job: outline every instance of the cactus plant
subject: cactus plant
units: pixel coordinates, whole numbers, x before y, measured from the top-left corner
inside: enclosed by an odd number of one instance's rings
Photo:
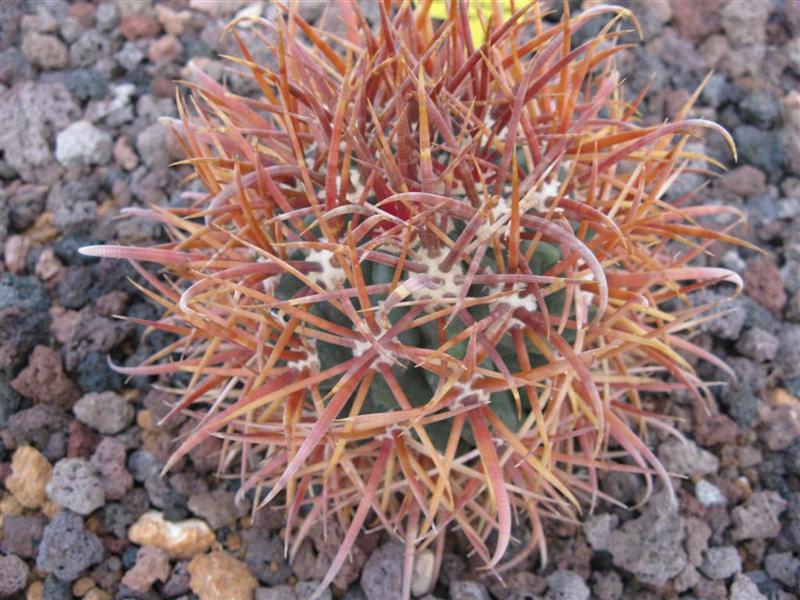
[[[459,528],[488,568],[500,573],[536,550],[546,559],[543,518],[572,518],[604,496],[597,483],[600,470],[641,473],[649,485],[656,474],[670,490],[669,476],[641,438],[647,427],[671,429],[666,420],[642,407],[641,394],[686,390],[701,403],[709,392],[686,355],[727,367],[684,335],[704,320],[709,306],[691,306],[691,292],[723,282],[742,286],[734,272],[691,264],[716,241],[733,242],[730,230],[708,229],[700,222],[729,209],[691,204],[692,194],[671,198],[670,187],[699,157],[686,149],[687,140],[701,130],[714,130],[733,145],[726,131],[714,123],[687,117],[698,90],[673,122],[644,127],[636,119],[642,95],[627,102],[614,64],[628,22],[639,27],[627,9],[596,4],[574,17],[565,1],[561,21],[552,23],[540,3],[516,3],[507,19],[497,10],[477,15],[485,35],[477,44],[470,34],[466,2],[451,2],[444,20],[430,17],[431,1],[378,3],[380,20],[372,29],[355,3],[336,3],[315,27],[303,20],[294,4],[277,4],[274,20],[255,19],[255,33],[274,56],[274,66],[256,63],[234,23],[229,29],[242,54],[229,60],[246,70],[262,94],[255,98],[239,96],[196,69],[178,103],[180,118],[171,122],[204,193],[188,193],[186,206],[135,208],[127,212],[161,221],[171,241],[149,248],[102,246],[83,248],[84,255],[129,259],[147,284],[140,289],[165,311],[162,320],[130,319],[176,339],[139,367],[115,367],[130,375],[189,374],[170,414],[184,411],[197,419],[192,433],[178,443],[170,465],[212,436],[223,440],[219,469],[241,476],[240,494],[253,493],[256,506],[280,500],[286,508],[286,548],[291,557],[316,522],[334,519],[345,534],[320,590],[331,584],[362,528],[379,526],[406,543],[403,598],[408,596],[415,551],[430,547],[439,561],[447,531]],[[512,544],[513,519],[529,523],[531,534],[525,545]],[[576,44],[573,37],[599,18],[606,22],[597,33]],[[161,276],[143,267],[145,261],[163,266]],[[338,34],[323,25],[338,19]]]

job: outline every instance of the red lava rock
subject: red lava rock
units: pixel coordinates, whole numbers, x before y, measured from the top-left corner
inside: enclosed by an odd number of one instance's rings
[[[128,171],[132,171],[139,165],[139,158],[132,146],[129,139],[125,136],[120,136],[115,143],[113,150],[113,155],[116,163]]]
[[[68,15],[76,19],[84,29],[89,29],[93,27],[95,23],[95,5],[88,2],[79,1],[70,5],[68,11]]]
[[[720,19],[718,15],[719,9],[723,3],[722,0],[711,0],[703,2],[684,2],[676,0],[672,0],[673,5],[676,5],[672,12],[672,21],[681,37],[696,44],[700,42],[711,34],[721,30]]]
[[[183,11],[177,12],[162,4],[158,4],[155,8],[157,16],[167,33],[178,36],[183,34],[189,21],[191,20],[191,13],[188,11]]]
[[[162,76],[159,76],[154,78],[151,84],[151,88],[154,95],[161,98],[169,98],[174,97],[176,86],[174,82],[167,78]]]
[[[667,92],[665,99],[665,115],[671,120],[675,120],[680,111],[689,99],[689,92],[684,89],[678,89]]]
[[[6,238],[4,250],[4,260],[8,270],[15,274],[23,274],[26,268],[26,261],[30,246],[30,242],[28,238],[20,235],[13,235]]]
[[[179,56],[183,49],[182,45],[174,35],[165,35],[160,38],[151,44],[147,51],[147,55],[150,61],[156,64],[168,63],[173,61]]]
[[[800,410],[796,406],[787,405],[783,406],[770,407],[768,411],[762,411],[761,419],[764,424],[763,430],[760,437],[764,440],[768,448],[773,451],[785,451],[795,440],[800,438]]]
[[[64,344],[71,338],[81,319],[80,313],[73,310],[68,310],[59,306],[55,306],[50,309],[51,322],[50,331],[53,336],[59,343]]]
[[[123,497],[133,485],[133,477],[126,469],[126,446],[120,441],[111,437],[105,437],[101,441],[91,458],[91,463],[97,468],[100,473],[106,500],[117,500]]]
[[[166,582],[170,576],[171,570],[168,554],[163,550],[154,546],[145,545],[140,548],[136,556],[136,561],[133,568],[124,574],[121,584],[134,591],[140,593],[146,593],[156,580]]]
[[[762,170],[750,165],[744,165],[731,170],[720,177],[718,184],[723,197],[727,199],[742,198],[750,198],[758,195],[763,192],[766,186],[766,175]]]
[[[48,347],[40,345],[35,347],[29,359],[28,366],[11,382],[11,386],[18,392],[36,402],[55,404],[65,408],[70,408],[80,396],[80,392],[64,372],[59,354],[54,350]]]
[[[787,296],[782,278],[779,270],[775,263],[768,259],[759,257],[749,260],[743,276],[746,294],[775,315],[779,315],[787,302]]]
[[[707,447],[713,446],[720,443],[734,443],[739,432],[737,424],[731,419],[725,415],[721,414],[708,415],[703,407],[697,406],[694,410],[694,418],[693,433],[694,439],[700,446]]]
[[[5,515],[3,519],[3,540],[0,550],[5,554],[15,554],[24,558],[35,558],[39,540],[41,540],[46,522],[43,516],[39,514],[28,516]]]
[[[69,423],[67,445],[67,458],[89,458],[98,444],[100,436],[75,418]]]
[[[120,23],[120,31],[125,38],[130,41],[142,38],[154,38],[161,32],[161,26],[159,22],[155,17],[144,14],[138,13],[122,16]]]
[[[123,313],[129,297],[127,293],[119,290],[104,294],[97,299],[95,306],[97,313],[103,316],[110,317]]]

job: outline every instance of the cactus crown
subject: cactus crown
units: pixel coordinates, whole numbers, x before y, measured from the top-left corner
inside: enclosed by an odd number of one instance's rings
[[[197,416],[197,428],[176,448],[173,463],[211,435],[224,440],[220,467],[239,470],[242,494],[254,489],[258,505],[285,491],[287,547],[292,554],[316,521],[334,519],[346,533],[322,588],[330,584],[363,526],[376,524],[407,542],[406,590],[416,549],[432,547],[440,558],[444,532],[457,527],[489,567],[502,572],[539,547],[544,558],[543,517],[567,517],[599,497],[598,470],[620,469],[670,479],[639,436],[646,425],[668,426],[641,406],[640,393],[687,389],[701,401],[708,390],[679,351],[720,363],[682,336],[708,307],[691,307],[686,294],[724,280],[740,286],[737,275],[718,269],[687,266],[716,240],[731,241],[727,231],[705,229],[698,221],[725,208],[690,205],[688,196],[666,201],[671,184],[688,168],[687,138],[703,127],[729,135],[716,124],[687,117],[691,100],[676,122],[648,127],[636,125],[637,100],[625,101],[613,63],[627,9],[598,5],[549,23],[539,3],[520,4],[505,21],[497,10],[479,15],[486,38],[477,46],[470,34],[466,2],[451,2],[445,20],[430,18],[431,1],[380,3],[380,22],[373,31],[355,3],[338,3],[322,20],[339,19],[340,34],[307,24],[293,6],[277,5],[277,19],[256,21],[254,33],[276,58],[273,67],[255,62],[235,25],[230,28],[242,54],[233,61],[247,70],[263,95],[242,98],[198,71],[190,84],[191,102],[179,97],[180,120],[172,123],[206,193],[191,195],[189,207],[136,209],[132,212],[162,221],[172,241],[152,248],[92,247],[84,253],[130,259],[150,286],[143,291],[166,310],[162,320],[143,324],[175,334],[178,339],[129,374],[189,373],[191,379],[173,409]],[[511,540],[512,513],[529,520],[533,532],[527,545],[501,565]],[[573,36],[598,17],[608,20],[596,36],[574,45]],[[139,265],[143,260],[163,264],[167,277],[157,277]]]

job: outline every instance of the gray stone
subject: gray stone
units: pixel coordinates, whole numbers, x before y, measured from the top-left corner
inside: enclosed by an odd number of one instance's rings
[[[67,48],[63,42],[53,35],[37,33],[32,31],[24,34],[22,41],[21,48],[22,52],[25,56],[33,65],[45,70],[56,69],[62,69],[68,65],[68,53]]]
[[[78,458],[64,458],[54,465],[52,475],[46,487],[48,497],[60,506],[82,515],[87,515],[105,504],[105,499],[103,487],[98,471],[86,460]]]
[[[29,569],[26,563],[22,559],[12,554],[7,556],[0,556],[0,598],[10,598],[23,591],[26,586],[29,573]]]
[[[769,332],[754,326],[744,332],[737,343],[736,348],[741,354],[759,362],[772,361],[776,356],[779,344],[778,338]]]
[[[780,115],[781,107],[780,101],[771,93],[766,90],[759,90],[745,96],[743,100],[739,103],[739,113],[745,121],[754,125],[762,129],[768,129],[774,124]]]
[[[712,74],[701,94],[701,99],[710,106],[717,108],[730,98],[729,86],[724,75],[717,73]]]
[[[97,29],[102,32],[109,32],[119,25],[120,17],[119,9],[115,3],[109,2],[103,2],[98,5],[95,12],[96,26]]]
[[[235,500],[235,493],[220,489],[210,492],[191,495],[188,500],[188,507],[191,512],[206,521],[212,529],[217,529],[235,524],[237,519],[249,513],[249,504],[246,499],[237,507]]]
[[[732,535],[734,541],[738,541],[750,539],[767,539],[775,537],[780,533],[781,527],[779,516],[787,506],[787,502],[777,493],[773,491],[762,491],[754,493],[743,505],[738,506],[732,510],[731,514],[733,526]]]
[[[775,361],[784,379],[800,377],[800,325],[789,325],[782,328],[779,335],[779,349]]]
[[[284,557],[282,541],[277,537],[270,537],[257,527],[242,531],[242,540],[245,547],[245,562],[249,570],[263,585],[277,585],[285,581],[290,577],[292,572]]]
[[[726,579],[742,571],[742,564],[741,559],[735,547],[731,546],[709,548],[705,553],[704,560],[699,570],[705,575],[711,579]]]
[[[114,53],[114,58],[119,65],[123,67],[127,71],[134,71],[145,58],[145,53],[136,42],[131,41],[127,41],[118,52]]]
[[[735,47],[756,44],[764,44],[766,37],[766,24],[771,8],[770,2],[752,2],[748,0],[730,0],[720,11],[722,27],[731,45]]]
[[[783,148],[782,143],[777,133],[759,129],[750,125],[741,125],[734,130],[734,137],[739,153],[740,161],[756,166],[769,174],[772,179],[779,174],[783,159]]]
[[[481,583],[474,581],[462,580],[464,581],[455,581],[450,584],[450,596],[451,600],[491,600],[489,593],[485,586]],[[398,568],[402,568],[402,560],[398,566]],[[367,599],[372,600],[369,594]],[[384,596],[385,599],[392,596]]]
[[[592,576],[593,581],[592,590],[593,596],[599,600],[621,600],[624,588],[622,580],[620,576],[617,572],[613,571],[601,572],[595,571]]]
[[[360,583],[368,600],[383,600],[397,593],[402,587],[402,576],[404,549],[402,545],[396,542],[389,542],[376,549],[369,557],[362,571]]]
[[[703,476],[715,473],[719,467],[719,460],[711,453],[701,448],[691,440],[682,441],[677,439],[671,439],[659,445],[658,456],[667,471],[681,475],[692,476]]]
[[[67,87],[78,100],[82,102],[93,99],[99,99],[104,97],[108,91],[108,82],[101,74],[94,70],[90,69],[76,69],[70,73],[69,77],[65,83]]]
[[[319,586],[322,581],[303,581],[296,584],[294,592],[298,600],[305,598],[310,598]],[[316,597],[320,600],[332,600],[332,593],[329,587],[324,590]]]
[[[139,154],[147,166],[154,169],[162,169],[168,167],[171,162],[171,156],[167,146],[166,139],[168,132],[167,127],[159,123],[154,123],[141,131],[136,138],[136,147]]]
[[[726,504],[726,499],[724,495],[718,487],[709,482],[705,479],[700,479],[695,486],[695,494],[698,500],[703,506],[708,507],[722,505]]]
[[[108,38],[103,35],[95,29],[90,29],[83,33],[76,42],[71,45],[70,50],[70,62],[73,67],[91,67],[96,64],[103,58],[110,56],[111,50],[111,44]]]
[[[609,548],[614,564],[632,573],[641,582],[659,587],[663,586],[672,578],[681,573],[688,563],[686,553],[683,547],[683,541],[686,535],[685,524],[680,516],[669,510],[660,509],[652,505],[641,517],[627,522],[609,535]]]
[[[707,303],[712,305],[707,314],[714,315],[714,318],[704,322],[699,326],[700,330],[721,339],[728,340],[738,340],[745,323],[747,314],[744,302],[739,298],[730,300],[724,295],[707,290],[693,294],[693,302],[696,306]]]
[[[297,599],[293,586],[286,584],[265,588],[267,587],[260,587],[255,590],[255,600],[297,600]]]
[[[64,128],[80,115],[80,109],[64,86],[57,83],[38,83],[23,81],[0,96],[0,102],[3,106],[0,116],[0,148],[4,153],[4,157],[24,181],[37,181],[49,183],[54,179],[52,155],[50,149],[53,131]]]
[[[753,580],[747,576],[740,573],[736,575],[730,589],[729,600],[766,600],[766,596],[761,594],[757,586]]]
[[[619,516],[612,514],[607,513],[591,515],[583,524],[582,530],[587,541],[594,551],[604,551],[608,550],[608,540],[612,531],[617,528],[619,521]]]
[[[71,44],[78,39],[83,31],[83,28],[79,20],[72,17],[68,17],[62,21],[59,26],[59,34],[66,42]]]
[[[23,185],[11,197],[8,204],[10,225],[17,231],[24,231],[34,224],[35,220],[43,210],[48,189],[45,185]]]
[[[103,165],[108,163],[111,157],[113,144],[109,133],[96,127],[87,121],[77,121],[66,128],[57,135],[55,155],[58,161],[63,165],[67,167],[78,165]]]
[[[571,571],[562,569],[558,569],[546,578],[548,586],[547,593],[545,597],[548,600],[588,600],[590,596],[590,591],[588,587],[578,575]]]
[[[73,407],[74,414],[81,422],[106,435],[114,435],[126,429],[133,422],[135,415],[134,407],[120,396],[113,392],[104,392],[100,393],[90,393],[83,396]]]
[[[795,557],[791,552],[780,552],[767,555],[764,561],[765,568],[770,577],[786,586],[788,589],[795,589],[800,581],[800,558]]]
[[[84,528],[84,523],[80,516],[69,510],[65,509],[60,511],[46,527],[39,548],[37,559],[37,568],[63,581],[73,581],[79,577],[84,570],[103,559],[103,546],[98,537]]]
[[[746,428],[752,426],[755,422],[757,417],[758,399],[752,388],[744,382],[740,382],[738,385],[734,384],[729,385],[720,390],[720,400],[726,410],[726,413],[735,420],[738,425]]]

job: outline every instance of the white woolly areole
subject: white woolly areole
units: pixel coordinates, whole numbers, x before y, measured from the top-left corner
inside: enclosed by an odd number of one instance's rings
[[[533,188],[526,193],[521,202],[528,208],[532,208],[537,211],[542,212],[547,210],[546,204],[547,200],[556,196],[560,188],[560,184],[556,179],[543,182],[538,189]]]
[[[471,396],[473,398],[469,404],[471,405],[478,404],[486,405],[490,403],[491,394],[485,389],[477,388],[473,385],[477,378],[474,378],[468,382],[456,384],[452,387],[458,392],[458,396],[453,404],[453,408],[459,408],[468,404],[464,401]]]
[[[430,299],[442,302],[445,298],[457,298],[464,277],[463,266],[459,260],[446,272],[441,268],[441,263],[448,254],[444,251],[440,252],[438,256],[434,256],[431,250],[421,248],[418,253],[416,261],[427,266],[427,274],[440,286],[434,289],[423,289],[411,294],[418,299]]]
[[[346,279],[345,272],[334,261],[334,253],[326,249],[309,249],[305,251],[306,253],[306,262],[317,262],[320,266],[322,270],[309,272],[305,275],[310,279],[327,290],[333,290],[340,286]]]
[[[320,361],[317,353],[315,349],[306,349],[306,356],[302,359],[287,362],[287,368],[295,369],[299,372],[307,368],[312,373],[318,372],[320,368]]]

